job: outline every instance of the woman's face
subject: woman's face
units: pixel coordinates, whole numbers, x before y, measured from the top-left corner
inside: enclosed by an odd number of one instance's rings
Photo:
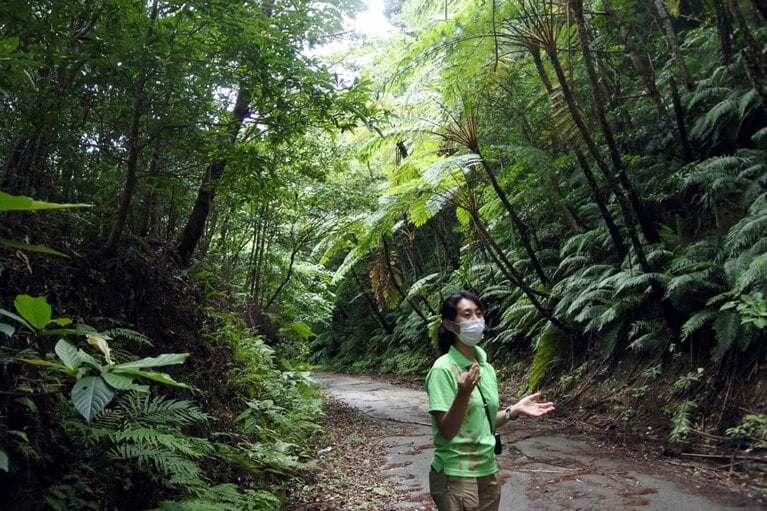
[[[463,297],[456,305],[456,316],[453,321],[456,323],[472,320],[483,319],[484,317],[482,311],[474,301]]]

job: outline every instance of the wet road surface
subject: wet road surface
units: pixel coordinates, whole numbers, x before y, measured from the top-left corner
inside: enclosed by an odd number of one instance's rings
[[[505,451],[498,458],[502,488],[501,511],[532,511],[568,510],[599,511],[712,511],[763,510],[767,508],[721,488],[712,487],[710,482],[686,473],[683,468],[669,466],[663,471],[657,466],[623,458],[586,441],[566,436],[566,432],[551,433],[547,428],[536,428],[536,420],[523,418],[501,428]],[[428,475],[432,454],[432,443],[426,392],[383,382],[366,377],[317,372],[311,375],[322,392],[358,409],[367,416],[400,424],[398,435],[387,437],[384,442],[388,449],[386,466],[382,468],[388,476],[408,497],[408,501],[398,504],[397,509],[431,511],[435,510],[428,493]]]

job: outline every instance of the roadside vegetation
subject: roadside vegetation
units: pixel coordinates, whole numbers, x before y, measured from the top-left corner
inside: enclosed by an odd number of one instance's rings
[[[767,8],[757,0],[699,2],[457,1],[387,0],[385,12],[394,29],[385,36],[350,35],[347,44],[318,51],[344,33],[342,19],[364,7],[354,0],[271,2],[49,2],[10,0],[0,5],[0,158],[0,477],[2,509],[279,509],[321,434],[322,402],[306,377],[311,365],[421,379],[434,359],[432,336],[442,298],[464,287],[486,300],[490,333],[486,345],[503,380],[521,393],[542,389],[572,422],[627,440],[656,442],[664,454],[698,459],[744,477],[750,491],[764,492],[767,428]]]

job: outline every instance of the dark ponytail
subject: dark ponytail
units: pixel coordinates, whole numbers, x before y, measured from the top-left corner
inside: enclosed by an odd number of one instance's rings
[[[460,300],[467,299],[475,303],[480,310],[484,312],[484,307],[479,297],[475,294],[469,291],[464,290],[453,294],[446,299],[443,303],[440,310],[441,319],[453,321],[457,318],[457,305]],[[441,322],[437,331],[437,337],[436,341],[438,354],[443,355],[449,352],[450,348],[457,340],[455,333],[447,329]]]

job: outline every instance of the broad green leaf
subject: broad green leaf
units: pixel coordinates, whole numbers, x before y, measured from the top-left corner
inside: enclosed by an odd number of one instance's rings
[[[76,204],[60,204],[41,201],[37,201],[29,197],[11,195],[4,192],[0,192],[0,211],[31,211],[49,209],[63,209],[68,208],[91,207],[91,205],[82,203]]]
[[[0,323],[0,332],[5,334],[5,335],[9,337],[13,336],[15,330],[13,326],[9,324],[5,323]]]
[[[9,471],[9,460],[7,455],[5,451],[1,449],[0,450],[0,470],[7,472]]]
[[[14,305],[18,313],[36,330],[42,330],[51,322],[51,308],[44,296],[38,297],[34,297],[23,294],[17,295],[14,301]]]
[[[171,376],[165,373],[161,373],[130,369],[126,370],[118,366],[112,366],[113,368],[112,374],[125,375],[131,375],[145,378],[162,383],[188,389],[192,389],[189,385],[175,381]]]
[[[2,315],[13,319],[21,324],[30,331],[35,329],[23,318],[14,313],[11,312],[5,309],[0,309],[0,315]]]
[[[0,245],[4,245],[13,248],[34,252],[65,257],[71,257],[66,254],[50,248],[37,245],[33,245],[17,241],[4,239],[0,239]]]
[[[19,358],[18,360],[27,364],[48,367],[52,367],[63,371],[68,374],[72,375],[76,375],[76,371],[64,365],[40,359]]]
[[[64,339],[60,339],[55,346],[54,351],[62,362],[68,367],[75,370],[81,365],[83,361],[79,355],[78,348],[68,341]]]
[[[106,407],[106,405],[114,398],[114,392],[101,377],[90,376],[81,379],[73,386],[71,394],[72,400],[76,408],[89,424],[95,416]]]
[[[114,363],[111,358],[111,350],[107,341],[109,339],[104,336],[95,334],[87,335],[87,342],[98,349],[102,352],[104,356],[106,361],[110,366],[115,364]]]
[[[113,388],[120,390],[133,390],[141,392],[149,392],[149,387],[145,385],[141,385],[133,383],[134,377],[123,374],[119,374],[112,372],[104,372],[101,376]]]
[[[81,349],[77,352],[81,360],[95,369],[101,372],[102,370],[102,366],[100,362],[96,358]]]
[[[150,357],[135,361],[128,362],[116,365],[115,368],[124,369],[138,369],[171,365],[182,364],[189,355],[189,353],[171,353],[167,354],[162,354],[156,357]]]
[[[75,328],[62,328],[60,329],[51,329],[45,330],[42,334],[50,336],[78,335],[83,335],[87,333],[81,329]],[[61,321],[64,321],[60,318],[58,319],[52,320],[52,322],[57,324]]]

